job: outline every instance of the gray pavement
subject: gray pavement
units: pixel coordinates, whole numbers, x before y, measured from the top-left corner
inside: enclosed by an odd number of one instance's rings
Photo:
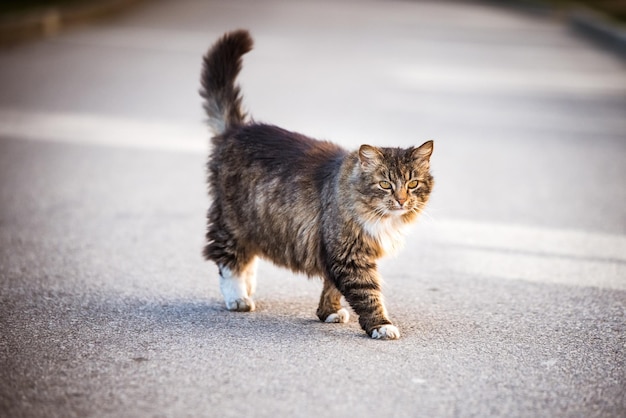
[[[280,416],[453,417],[622,417],[626,415],[626,68],[623,62],[567,30],[559,21],[475,2],[369,1],[154,1],[136,6],[126,14],[44,40],[0,51],[0,417]],[[355,148],[361,143],[408,145],[434,138],[433,168],[437,183],[431,206],[398,255],[381,263],[389,311],[404,335],[396,342],[368,340],[354,317],[345,325],[319,323],[314,315],[321,284],[264,263],[259,268],[258,312],[243,315],[226,311],[218,291],[216,268],[201,259],[206,206],[204,167],[208,138],[197,93],[201,55],[222,31],[249,27],[257,45],[245,59],[242,81],[245,103],[255,118]]]

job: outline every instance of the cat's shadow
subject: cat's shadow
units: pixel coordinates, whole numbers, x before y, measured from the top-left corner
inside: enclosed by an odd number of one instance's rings
[[[158,299],[121,296],[116,298],[111,296],[105,300],[81,305],[81,312],[88,310],[92,321],[97,322],[103,333],[115,333],[116,329],[122,328],[128,331],[144,334],[149,330],[156,335],[186,334],[194,337],[201,336],[208,338],[245,338],[254,337],[255,339],[274,338],[279,334],[281,339],[296,338],[318,338],[322,335],[350,335],[354,337],[368,337],[362,331],[353,313],[347,324],[327,324],[320,321],[315,314],[317,301],[305,298],[279,299],[258,299],[255,312],[234,312],[227,310],[222,298],[186,298]]]
[[[166,339],[174,335],[186,335],[190,337],[208,340],[221,339],[248,339],[273,341],[277,338],[284,340],[292,339],[296,340],[309,339],[313,341],[326,338],[352,339],[357,342],[370,337],[359,327],[357,316],[350,310],[350,321],[345,324],[323,323],[316,317],[317,300],[306,296],[278,297],[265,296],[256,299],[257,309],[253,312],[229,312],[220,297],[175,297],[171,298],[113,295],[97,298],[93,295],[87,300],[73,297],[69,304],[70,320],[82,319],[86,328],[97,326],[103,338],[114,338],[120,330],[149,339]],[[426,341],[444,332],[451,336],[446,330],[451,325],[445,323],[445,318],[438,318],[415,311],[416,307],[394,317],[403,335],[402,340]]]

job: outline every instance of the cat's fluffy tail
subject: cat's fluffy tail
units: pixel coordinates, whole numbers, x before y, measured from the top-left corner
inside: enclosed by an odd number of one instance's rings
[[[253,41],[248,31],[244,30],[238,30],[224,34],[209,50],[203,58],[203,65],[200,94],[205,100],[203,106],[208,116],[208,124],[216,135],[221,134],[231,126],[244,123],[247,114],[242,110],[240,88],[235,83],[236,78],[242,67],[242,56],[252,49]]]

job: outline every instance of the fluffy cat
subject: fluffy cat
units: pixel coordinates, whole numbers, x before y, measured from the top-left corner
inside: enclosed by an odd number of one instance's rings
[[[252,49],[253,42],[247,30],[239,30],[226,34],[215,43],[204,57],[200,91],[210,126],[214,133],[208,165],[208,184],[212,202],[208,212],[207,244],[204,250],[205,258],[216,263],[219,269],[220,288],[228,309],[234,311],[254,311],[255,305],[251,298],[256,288],[256,259],[261,257],[293,271],[323,278],[324,283],[317,313],[320,321],[342,323],[348,322],[349,313],[340,303],[342,295],[359,317],[359,323],[370,337],[378,339],[397,339],[401,334],[388,318],[381,291],[381,280],[377,271],[377,259],[396,248],[401,241],[403,228],[416,220],[428,199],[434,183],[428,165],[434,147],[432,141],[407,149],[378,147],[363,145],[356,151],[350,152],[330,142],[320,141],[270,125],[251,122],[242,110],[240,88],[234,83],[241,68],[241,57]]]

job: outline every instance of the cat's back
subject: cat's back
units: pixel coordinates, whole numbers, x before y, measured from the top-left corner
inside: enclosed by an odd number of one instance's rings
[[[276,263],[307,274],[321,274],[319,230],[322,213],[335,198],[336,182],[348,152],[333,143],[313,139],[272,125],[252,124],[229,129],[222,137],[216,137],[210,163],[210,181],[213,198],[218,202],[223,222],[232,226],[231,233],[241,242],[245,242],[257,252]]]
[[[264,124],[250,124],[236,127],[214,142],[218,149],[216,157],[222,160],[228,160],[235,164],[258,168],[271,175],[285,175],[289,176],[308,174],[315,175],[314,170],[326,171],[340,164],[347,153],[344,149],[330,142],[317,140],[276,126]]]

